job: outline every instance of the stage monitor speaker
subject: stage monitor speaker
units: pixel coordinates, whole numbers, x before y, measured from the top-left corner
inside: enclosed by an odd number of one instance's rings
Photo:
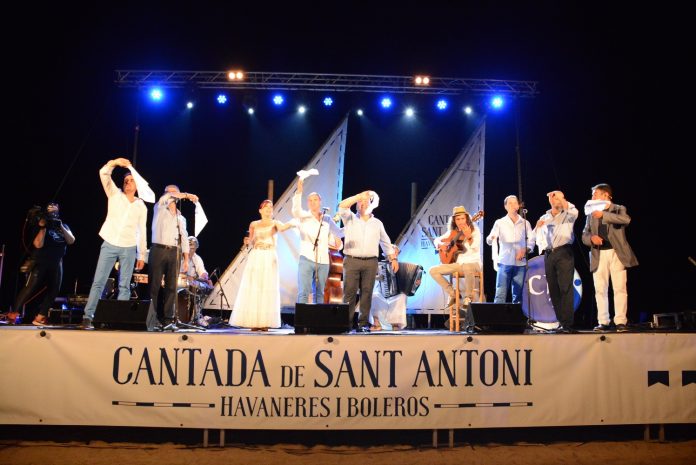
[[[295,307],[294,325],[295,329],[295,334],[337,334],[350,332],[352,325],[352,316],[350,313],[348,304],[309,304],[297,303]]]
[[[140,331],[146,331],[147,327],[146,322],[150,301],[132,300],[125,301],[115,300],[105,300],[103,299],[98,302],[95,312],[94,318],[92,323],[95,329],[129,330]]]
[[[478,332],[490,332],[523,333],[527,325],[527,320],[522,311],[521,304],[507,303],[482,303],[472,302],[470,305],[470,314],[471,322]]]

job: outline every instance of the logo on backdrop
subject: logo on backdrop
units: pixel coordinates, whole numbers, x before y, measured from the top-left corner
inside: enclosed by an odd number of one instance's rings
[[[547,323],[557,322],[556,316],[552,305],[545,273],[545,257],[543,255],[532,258],[528,263],[527,284],[523,290],[522,305],[523,313],[528,317],[536,321]],[[574,310],[577,310],[580,304],[582,295],[582,283],[578,272],[575,269],[573,278],[574,292]]]

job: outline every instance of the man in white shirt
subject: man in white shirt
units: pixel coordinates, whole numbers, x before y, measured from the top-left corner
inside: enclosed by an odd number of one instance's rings
[[[518,214],[519,204],[516,195],[509,195],[504,200],[504,205],[507,215],[496,220],[490,233],[486,239],[487,244],[493,246],[493,259],[497,269],[496,290],[494,302],[499,303],[507,302],[508,291],[511,287],[512,303],[521,303],[527,259],[527,253],[532,251],[534,246],[534,237],[530,223],[524,218]]]
[[[579,213],[576,207],[565,199],[563,192],[557,190],[548,193],[547,196],[551,207],[538,221],[535,228],[536,242],[540,252],[544,253],[545,272],[550,296],[559,325],[558,332],[565,333],[577,332],[573,329],[574,319],[574,254],[572,248],[574,237],[573,227]]]
[[[358,287],[360,291],[360,308],[358,322],[358,330],[362,332],[370,332],[369,318],[371,307],[372,296],[378,265],[378,247],[381,247],[385,255],[389,257],[394,272],[398,272],[398,263],[390,239],[386,233],[382,222],[371,214],[371,200],[373,196],[371,191],[366,191],[360,194],[342,200],[339,205],[339,213],[343,221],[345,238],[344,251],[344,302],[349,304],[350,312],[352,316],[356,306]],[[357,203],[357,214],[351,211],[350,207]]]
[[[111,175],[116,166],[128,169],[131,165],[130,161],[124,158],[117,158],[106,163],[99,171],[100,179],[108,200],[107,216],[99,233],[103,240],[94,277],[85,309],[82,325],[86,328],[91,327],[96,307],[116,260],[120,263],[118,300],[129,300],[131,295],[130,283],[134,267],[137,271],[143,268],[147,248],[146,231],[147,209],[142,199],[136,197],[137,187],[133,175],[128,172],[123,179],[123,190],[119,189],[113,181]]]
[[[343,237],[343,232],[325,212],[322,208],[320,195],[314,191],[307,196],[308,211],[301,208],[301,198],[303,191],[303,179],[299,179],[297,191],[292,199],[292,215],[299,223],[298,227],[300,235],[300,254],[298,266],[298,303],[308,303],[310,295],[314,295],[313,303],[323,303],[324,289],[329,271],[329,243],[336,243],[336,238]],[[311,293],[314,287],[315,293]]]
[[[152,225],[152,242],[149,259],[149,267],[150,305],[147,318],[147,327],[149,331],[159,330],[160,323],[157,314],[159,295],[161,289],[164,296],[163,312],[164,316],[163,330],[176,330],[176,310],[175,306],[178,276],[179,272],[187,274],[189,258],[189,245],[185,219],[177,207],[177,201],[183,199],[189,200],[195,203],[199,198],[193,194],[180,192],[179,187],[175,185],[167,185],[164,193],[155,204]],[[183,257],[183,263],[179,271],[179,250]],[[164,289],[160,284],[164,281]]]

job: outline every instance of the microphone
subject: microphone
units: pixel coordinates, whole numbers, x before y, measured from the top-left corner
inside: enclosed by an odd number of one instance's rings
[[[328,207],[323,207],[322,210],[322,212],[327,213],[328,213],[329,210],[330,212],[330,208]]]
[[[211,273],[209,277],[211,278],[216,275],[217,275],[218,271],[219,273],[219,268],[215,268],[212,273]]]
[[[524,207],[521,211],[525,216],[528,212],[529,211],[525,208]]]

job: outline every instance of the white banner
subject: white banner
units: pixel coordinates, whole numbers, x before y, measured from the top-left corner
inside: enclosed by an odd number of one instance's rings
[[[241,429],[421,429],[669,423],[696,423],[696,334],[473,335],[420,333],[386,337],[378,335],[258,335],[219,333],[154,333],[50,330],[42,331],[22,329],[2,330],[0,349],[5,356],[0,386],[0,424],[93,425]]]
[[[342,191],[345,149],[347,133],[347,116],[308,163],[305,167],[297,167],[305,170],[316,169],[320,175],[307,177],[304,183],[303,208],[306,208],[306,195],[312,192],[320,193],[323,205],[330,208],[329,215],[337,211],[337,206],[342,198]],[[279,271],[281,307],[294,309],[297,298],[297,272],[300,240],[298,231],[294,228],[276,236]],[[203,303],[203,309],[230,310],[234,304],[249,250],[243,249],[233,260],[216,283],[215,288]],[[274,204],[274,218],[284,223],[292,220],[292,197],[297,189],[297,179],[296,177]],[[219,292],[222,285],[224,293]]]
[[[446,233],[454,206],[463,205],[472,216],[483,209],[484,201],[485,123],[485,119],[470,138],[453,163],[439,178],[395,243],[400,247],[399,262],[421,264],[425,270],[421,284],[415,295],[408,298],[407,306],[409,313],[442,313],[449,297],[427,272],[432,266],[440,264],[439,257],[431,240]],[[485,237],[482,220],[476,224],[480,227],[483,242]],[[484,247],[480,248],[482,255]]]

